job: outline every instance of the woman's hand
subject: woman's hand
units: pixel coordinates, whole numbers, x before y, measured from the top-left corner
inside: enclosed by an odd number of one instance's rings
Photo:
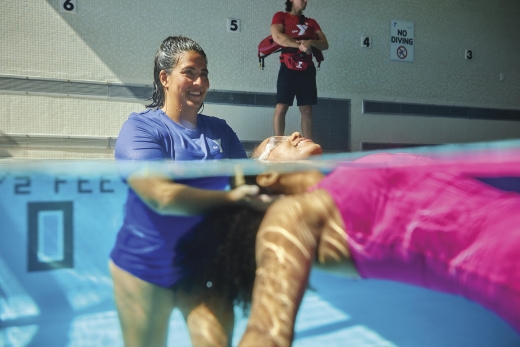
[[[232,202],[248,206],[253,208],[259,210],[263,211],[267,209],[276,198],[272,196],[265,194],[258,194],[259,190],[259,187],[255,185],[242,185],[235,188],[229,192],[229,197]]]

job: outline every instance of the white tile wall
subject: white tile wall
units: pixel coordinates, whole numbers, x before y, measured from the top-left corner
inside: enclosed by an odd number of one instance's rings
[[[372,122],[362,115],[359,105],[362,99],[406,101],[448,105],[463,105],[481,107],[520,108],[520,32],[517,24],[520,17],[520,2],[513,0],[492,1],[486,0],[392,0],[388,1],[344,0],[310,0],[305,14],[318,20],[331,45],[318,74],[318,88],[320,97],[347,98],[352,100],[352,142],[366,141],[366,137],[384,137],[389,128],[383,126],[373,127]],[[147,84],[151,84],[153,55],[165,36],[182,34],[198,41],[208,53],[211,89],[263,92],[274,92],[278,65],[277,57],[268,57],[264,71],[258,68],[257,43],[268,34],[271,18],[275,11],[284,10],[284,1],[204,0],[129,0],[123,1],[77,0],[77,13],[59,12],[60,0],[33,1],[0,1],[0,75],[9,75],[64,79]],[[0,133],[54,133],[93,136],[117,134],[121,121],[132,111],[142,109],[142,104],[104,101],[2,94],[0,98]],[[415,63],[389,61],[391,19],[415,22]],[[245,139],[255,136],[251,128],[258,122],[269,125],[257,136],[269,135],[271,111],[262,108],[249,113],[262,115],[260,119],[240,118],[244,111],[240,107],[220,106],[214,115],[228,117]],[[500,126],[489,128],[487,123],[474,122],[475,126],[462,126],[457,134],[444,138],[442,129],[430,135],[453,142],[464,140],[478,141],[481,134],[489,138],[520,137],[517,125],[513,133]],[[232,33],[227,31],[227,18],[241,19],[241,33]],[[360,36],[372,36],[373,46],[369,50],[360,47]],[[463,60],[466,47],[472,49],[475,57],[472,61]],[[425,123],[414,129],[408,129],[404,135],[417,132],[419,138]],[[290,127],[299,130],[297,110],[291,110],[296,118]],[[504,81],[499,81],[499,73],[504,73]],[[469,134],[477,127],[476,135]]]

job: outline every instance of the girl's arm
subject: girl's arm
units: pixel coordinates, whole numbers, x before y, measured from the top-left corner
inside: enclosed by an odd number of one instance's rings
[[[334,264],[348,258],[343,224],[333,201],[325,191],[317,190],[311,193],[299,194],[280,199],[270,207],[260,226],[256,242],[256,258],[257,266],[250,317],[246,331],[239,346],[290,346],[292,342],[296,315],[306,288],[311,268],[316,254],[319,262],[325,264]]]

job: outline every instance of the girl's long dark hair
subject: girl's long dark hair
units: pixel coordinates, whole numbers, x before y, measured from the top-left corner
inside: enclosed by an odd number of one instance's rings
[[[266,211],[259,211],[246,206],[221,206],[208,213],[200,223],[185,237],[178,244],[176,250],[178,264],[187,269],[188,275],[174,287],[185,291],[202,290],[207,295],[218,294],[221,298],[225,298],[246,311],[250,307],[256,268],[255,253],[256,234]]]
[[[165,98],[164,89],[160,80],[160,73],[162,69],[168,74],[170,74],[177,64],[181,56],[187,52],[193,51],[198,53],[204,57],[207,65],[208,59],[205,52],[199,44],[193,40],[189,38],[181,36],[170,36],[163,41],[155,56],[154,63],[154,78],[152,96],[151,98],[152,102],[145,107],[154,108],[160,108],[164,106]]]

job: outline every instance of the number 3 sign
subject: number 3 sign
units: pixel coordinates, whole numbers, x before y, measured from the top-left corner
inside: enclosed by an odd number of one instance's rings
[[[60,12],[63,12],[76,13],[77,9],[77,0],[61,0]]]

